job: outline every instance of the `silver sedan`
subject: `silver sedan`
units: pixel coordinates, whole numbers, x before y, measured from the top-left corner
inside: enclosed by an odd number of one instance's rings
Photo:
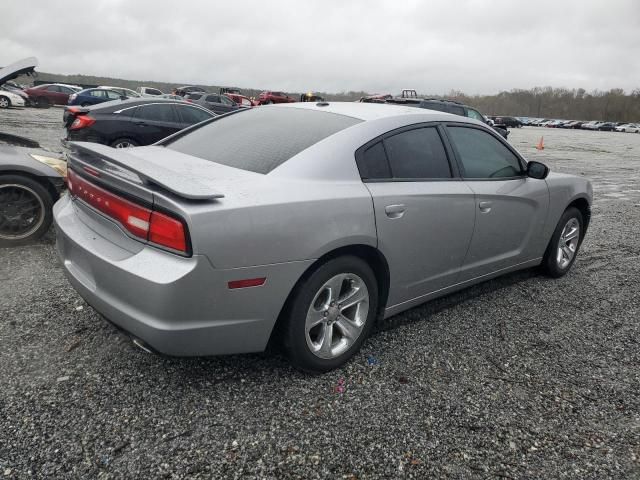
[[[58,249],[71,284],[98,312],[131,335],[140,347],[171,355],[211,355],[263,351],[270,341],[282,344],[293,364],[307,371],[326,371],[341,365],[357,352],[377,319],[389,317],[426,301],[515,270],[539,266],[549,275],[560,278],[572,267],[589,223],[593,189],[585,178],[551,173],[543,163],[528,162],[494,131],[479,122],[439,112],[388,105],[323,102],[262,107],[218,117],[178,133],[153,146],[122,150],[86,143],[73,143],[69,163],[68,194],[55,205]]]

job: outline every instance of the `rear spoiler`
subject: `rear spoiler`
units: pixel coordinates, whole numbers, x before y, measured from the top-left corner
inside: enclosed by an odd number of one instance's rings
[[[197,200],[206,200],[224,198],[223,194],[198,181],[197,176],[188,173],[163,168],[157,164],[149,162],[143,158],[132,154],[123,149],[115,149],[101,144],[85,142],[69,142],[68,145],[71,150],[71,157],[77,156],[79,160],[87,161],[93,158],[98,158],[102,161],[116,165],[137,174],[145,184],[157,185],[168,191],[186,199]]]

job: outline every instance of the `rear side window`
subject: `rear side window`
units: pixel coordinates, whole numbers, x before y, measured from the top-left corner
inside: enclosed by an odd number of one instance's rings
[[[464,170],[463,174],[464,178],[495,178],[512,177],[522,175],[522,167],[517,157],[504,145],[490,134],[477,128],[455,127],[449,126],[448,130],[452,141],[455,147]]]
[[[460,106],[455,105],[451,105],[450,108],[449,112],[453,114],[461,116],[465,116],[464,108]]]
[[[195,100],[199,100],[202,96],[202,94],[196,93],[189,93],[187,96],[188,99]]]
[[[396,134],[384,140],[386,150],[393,178],[409,179],[430,178],[451,178],[451,172],[446,152],[439,134],[435,127],[427,127],[414,129]]]
[[[237,113],[215,120],[166,144],[171,149],[217,163],[262,174],[266,174],[307,148],[335,133],[361,122],[361,120],[343,115],[311,110],[292,108],[256,108],[241,110]]]
[[[139,106],[135,114],[137,119],[177,123],[178,122],[172,105],[170,104],[165,105],[157,104]]]
[[[91,96],[99,98],[104,98],[104,92],[101,90],[94,90],[90,92],[90,94]]]
[[[208,119],[214,116],[198,108],[180,105],[181,106],[177,106],[180,113],[184,122],[190,124],[194,124]]]
[[[388,179],[392,177],[386,154],[382,141],[380,141],[372,146],[368,147],[358,159],[357,163],[361,178],[364,180],[373,179]]]

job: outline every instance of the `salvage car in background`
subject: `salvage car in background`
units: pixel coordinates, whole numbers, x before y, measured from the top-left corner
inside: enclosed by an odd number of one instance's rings
[[[39,238],[48,230],[52,221],[52,209],[54,202],[58,200],[66,178],[66,162],[55,154],[39,148],[38,144],[31,140],[0,132],[0,247],[21,245]]]
[[[634,124],[624,124],[622,125],[618,126],[614,129],[619,132],[636,133],[640,133],[640,125]]]
[[[25,100],[19,95],[9,90],[0,87],[0,109],[4,109],[12,107],[25,107]]]
[[[151,144],[191,125],[212,118],[215,114],[206,109],[180,101],[148,98],[143,98],[109,102],[90,107],[71,106],[66,108],[63,117],[67,134],[67,140],[83,141],[100,143],[117,148],[124,148]]]
[[[175,94],[176,94],[183,97],[190,93],[200,92],[202,93],[206,93],[206,90],[204,88],[195,86],[181,86],[183,87],[178,87],[174,90]]]
[[[199,105],[210,110],[219,115],[237,110],[242,107],[225,95],[217,94],[195,92],[187,94],[184,98],[185,101]]]
[[[79,105],[84,107],[109,101],[126,99],[127,97],[118,92],[104,88],[91,88],[69,95],[68,105]]]
[[[15,84],[10,81],[22,75],[30,76],[35,75],[35,68],[38,63],[37,59],[32,56],[9,65],[0,69],[0,108],[8,108],[12,106],[25,106],[29,104],[29,98],[27,94]]]
[[[295,99],[282,92],[266,91],[262,91],[259,95],[256,102],[260,105],[264,105],[286,103],[292,103],[296,101]]]
[[[539,265],[553,278],[569,272],[589,224],[592,187],[586,178],[552,173],[540,162],[527,162],[489,126],[475,120],[417,108],[359,103],[299,103],[242,110],[188,129],[150,147],[122,150],[86,143],[71,144],[69,193],[54,206],[58,247],[68,279],[90,305],[133,337],[138,345],[170,355],[208,355],[263,351],[270,341],[282,343],[293,364],[307,371],[326,371],[341,365],[357,352],[378,318],[388,317],[433,298],[508,272]]]
[[[147,87],[141,86],[143,87],[138,87],[136,90],[139,95],[140,96],[147,97],[152,96],[150,97],[164,95],[164,93],[158,89],[156,89],[151,87]]]
[[[104,89],[114,91],[116,92],[123,97],[130,98],[139,98],[143,96],[138,93],[130,89],[122,87],[103,86],[99,86],[98,89]]]
[[[424,99],[413,97],[394,97],[385,101],[390,104],[429,109],[449,113],[474,119],[483,123],[489,125],[503,137],[507,139],[509,133],[505,125],[499,124],[493,124],[477,110],[473,108],[458,102],[450,100],[436,99]],[[406,89],[403,94],[408,91]]]
[[[44,84],[24,90],[29,96],[31,100],[31,103],[41,108],[48,108],[54,105],[67,105],[70,96],[78,91],[71,87],[71,86],[59,84]]]

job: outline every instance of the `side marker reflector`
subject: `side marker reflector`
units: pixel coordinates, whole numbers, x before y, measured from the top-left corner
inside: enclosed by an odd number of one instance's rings
[[[252,287],[261,286],[266,282],[266,277],[261,277],[263,278],[258,278],[238,280],[228,282],[228,289],[235,289]]]

